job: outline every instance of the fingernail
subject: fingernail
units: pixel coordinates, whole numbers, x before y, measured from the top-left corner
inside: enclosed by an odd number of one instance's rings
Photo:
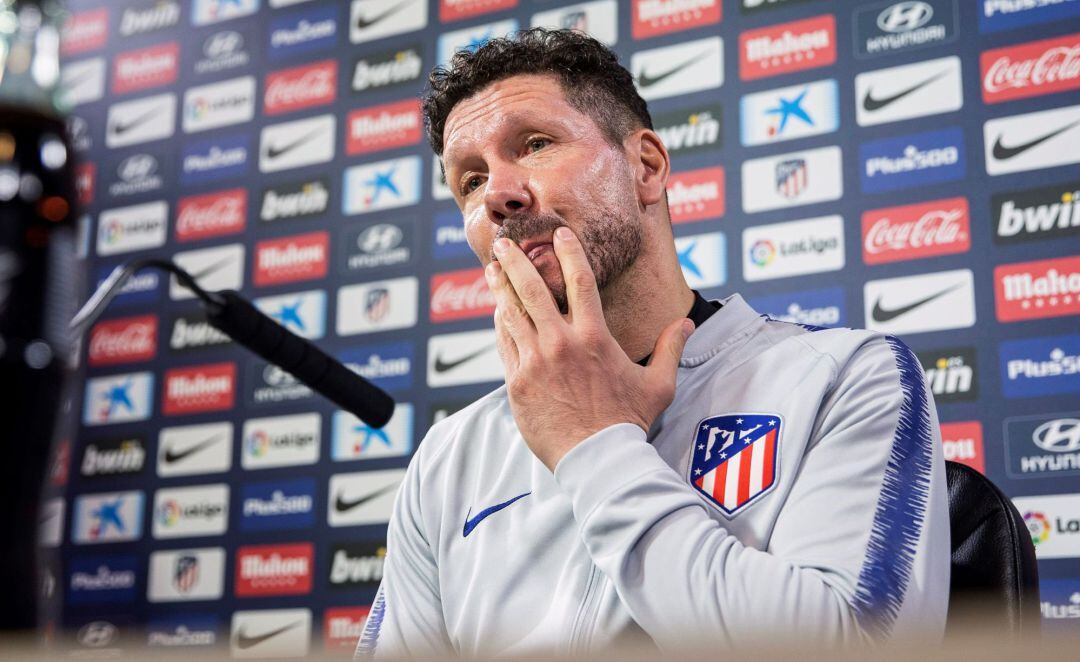
[[[493,247],[494,251],[497,255],[503,255],[508,251],[509,247],[509,240],[505,238],[501,238],[496,240]]]
[[[684,338],[684,340],[689,338],[695,330],[695,326],[694,322],[688,319],[684,319],[682,326],[682,331]]]
[[[489,281],[493,281],[497,277],[498,269],[498,263],[493,261],[494,262],[489,262],[485,269],[485,276]]]
[[[572,239],[573,235],[571,231],[568,227],[564,226],[559,226],[555,232],[555,236],[564,241],[568,241]]]

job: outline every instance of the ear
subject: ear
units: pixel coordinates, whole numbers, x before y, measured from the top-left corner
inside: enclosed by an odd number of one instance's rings
[[[636,158],[637,171],[635,180],[639,201],[643,207],[659,204],[664,200],[667,182],[670,174],[670,157],[661,139],[654,131],[647,129],[640,129],[630,137],[632,152]]]

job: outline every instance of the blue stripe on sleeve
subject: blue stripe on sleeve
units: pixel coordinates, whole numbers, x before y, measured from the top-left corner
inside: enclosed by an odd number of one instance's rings
[[[383,588],[380,586],[368,615],[366,623],[358,644],[355,656],[356,659],[369,657],[373,656],[376,650],[386,607]]]
[[[923,526],[929,493],[933,451],[933,437],[923,370],[909,348],[896,338],[889,336],[886,340],[894,353],[904,397],[875,514],[865,560],[860,574],[853,605],[859,622],[865,631],[876,637],[887,636],[895,623],[908,585],[917,545]]]

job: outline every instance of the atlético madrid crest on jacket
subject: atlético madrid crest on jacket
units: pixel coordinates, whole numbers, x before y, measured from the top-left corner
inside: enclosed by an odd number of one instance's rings
[[[731,517],[770,489],[775,482],[777,470],[777,455],[781,434],[782,420],[780,416],[771,414],[734,413],[709,417],[699,423],[695,432],[693,453],[688,477],[691,484],[727,516]]]

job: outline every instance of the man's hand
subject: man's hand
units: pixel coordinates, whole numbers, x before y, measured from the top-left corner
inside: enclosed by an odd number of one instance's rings
[[[498,261],[488,265],[485,274],[498,304],[494,315],[498,346],[505,368],[510,405],[520,431],[533,453],[552,471],[568,451],[587,437],[613,424],[630,422],[647,431],[656,417],[665,410],[674,398],[676,371],[687,338],[693,330],[693,322],[684,318],[671,322],[659,336],[647,368],[638,365],[628,358],[606,326],[596,282],[582,246],[569,228],[560,227],[552,240],[566,287],[568,314],[561,314],[544,280],[516,243],[500,238],[494,246]]]

